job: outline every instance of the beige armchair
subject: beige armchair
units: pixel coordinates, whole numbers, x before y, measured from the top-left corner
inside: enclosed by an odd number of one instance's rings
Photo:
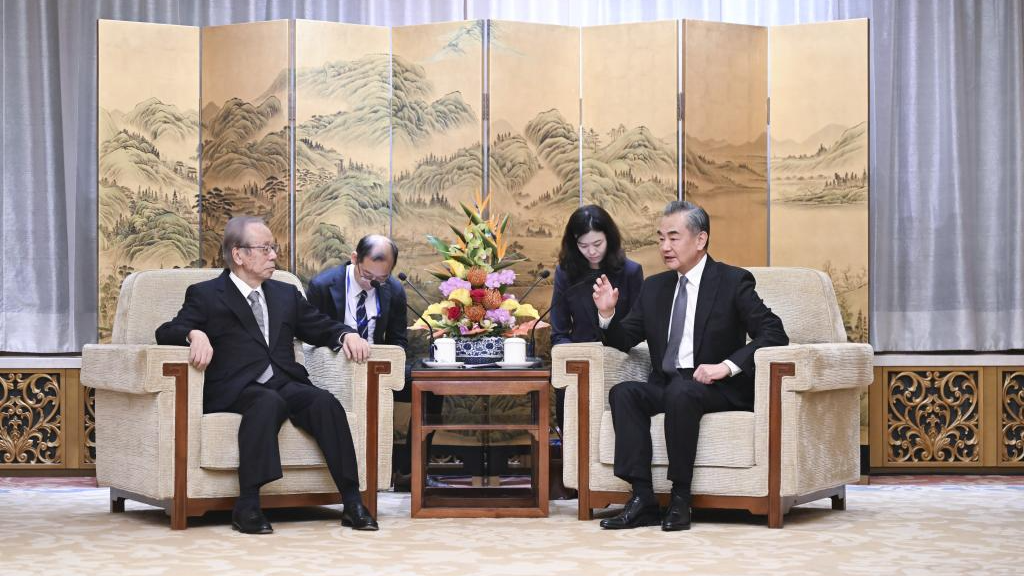
[[[820,271],[796,268],[752,268],[760,297],[783,320],[791,345],[759,349],[755,355],[755,411],[706,414],[701,422],[692,488],[694,508],[736,508],[767,515],[770,528],[783,527],[783,516],[792,506],[831,496],[833,509],[845,509],[845,485],[859,480],[859,397],[872,380],[873,351],[869,345],[848,343],[833,286],[828,276]],[[615,436],[607,394],[613,385],[626,380],[646,380],[651,365],[646,342],[627,353],[596,343],[556,345],[552,351],[554,387],[566,388],[563,454],[563,483],[579,490],[579,520],[592,519],[594,509],[627,501],[630,486],[613,475]],[[651,437],[654,444],[653,473],[655,490],[664,501],[670,491],[662,414],[652,419]]]
[[[111,512],[123,512],[125,498],[164,508],[171,517],[172,529],[186,529],[188,517],[201,515],[210,510],[231,509],[238,493],[237,472],[238,458],[237,431],[241,416],[229,413],[202,414],[204,374],[188,365],[188,347],[155,345],[154,329],[177,313],[189,285],[218,276],[220,269],[173,269],[134,273],[124,280],[119,297],[111,344],[84,346],[80,382],[95,389],[96,467],[98,485],[110,487]],[[393,391],[404,386],[404,350],[394,346],[373,346],[368,363],[349,363],[343,354],[296,343],[296,356],[306,367],[314,384],[332,392],[342,403],[350,425],[359,463],[360,490],[371,513],[376,515],[376,490],[391,481]],[[279,434],[284,476],[261,489],[263,507],[306,506],[341,502],[316,441],[286,421]],[[273,278],[302,287],[295,275],[277,270]]]

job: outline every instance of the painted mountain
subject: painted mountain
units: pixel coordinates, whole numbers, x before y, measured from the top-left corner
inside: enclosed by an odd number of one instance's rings
[[[218,106],[204,106],[203,129],[203,256],[206,265],[216,267],[224,265],[220,252],[220,245],[224,226],[232,216],[240,214],[260,215],[265,218],[280,244],[287,246],[289,222],[289,159],[286,111],[278,97],[270,96],[256,103],[232,97]],[[284,247],[278,257],[281,262],[288,262],[288,248]]]
[[[193,110],[181,110],[156,98],[148,98],[127,111],[100,109],[98,122],[99,144],[98,156],[99,186],[98,238],[99,244],[99,319],[100,341],[108,341],[121,283],[128,274],[137,270],[195,265],[199,257],[198,217],[195,203],[198,190],[196,147],[198,142],[198,113]]]

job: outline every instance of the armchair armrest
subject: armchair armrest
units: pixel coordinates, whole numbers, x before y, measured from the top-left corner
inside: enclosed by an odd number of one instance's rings
[[[163,375],[163,367],[165,363],[188,363],[189,348],[183,346],[90,344],[83,347],[80,381],[83,385],[91,388],[131,394],[145,394],[174,390],[174,378]],[[189,380],[196,378],[202,381],[203,374],[189,365]]]
[[[755,353],[756,372],[768,374],[770,363],[794,363],[795,375],[784,378],[782,390],[786,392],[815,392],[867,387],[873,380],[873,348],[867,344],[841,343],[830,343],[826,344],[800,344],[777,347],[768,347],[760,349]]]

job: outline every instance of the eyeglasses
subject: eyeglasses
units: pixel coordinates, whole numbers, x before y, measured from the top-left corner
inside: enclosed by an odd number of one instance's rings
[[[359,275],[364,281],[369,282],[375,280],[381,283],[386,282],[390,276],[390,274],[387,274],[380,276],[373,275],[368,273],[358,264],[356,264],[358,271]]]
[[[280,252],[281,246],[275,243],[276,244],[262,245],[242,245],[237,247],[253,250],[258,250],[262,251],[265,255],[269,255],[272,250],[275,254]]]

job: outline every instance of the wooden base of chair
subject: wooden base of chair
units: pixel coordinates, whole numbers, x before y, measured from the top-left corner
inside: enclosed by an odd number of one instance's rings
[[[768,496],[758,497],[705,495],[694,495],[691,504],[692,508],[723,509],[745,509],[756,515],[767,515],[769,528],[783,528],[783,515],[796,505],[828,497],[832,498],[832,509],[845,510],[845,484],[799,497],[781,497],[781,389],[783,377],[795,375],[795,365],[791,363],[770,363],[769,412]],[[577,375],[578,405],[578,468],[579,503],[578,520],[592,520],[594,509],[626,502],[630,495],[624,492],[590,491],[590,386],[589,363],[585,361],[567,361],[566,372]],[[659,496],[663,505],[667,504],[668,494]]]
[[[130,499],[164,509],[171,517],[171,528],[175,530],[187,529],[187,519],[214,510],[229,510],[233,508],[236,497],[208,498],[191,498],[187,497],[188,427],[188,365],[184,363],[165,363],[162,375],[175,378],[174,467],[174,498],[167,500],[158,500],[115,488],[110,488],[110,509],[112,513],[124,512],[124,501]],[[365,504],[371,515],[377,515],[377,483],[379,400],[379,384],[381,375],[390,374],[390,366],[388,362],[370,361],[367,366],[367,424],[365,470],[367,489],[361,493]],[[260,496],[261,506],[265,508],[312,506],[336,504],[341,502],[340,494],[335,493],[316,493],[269,495]]]

